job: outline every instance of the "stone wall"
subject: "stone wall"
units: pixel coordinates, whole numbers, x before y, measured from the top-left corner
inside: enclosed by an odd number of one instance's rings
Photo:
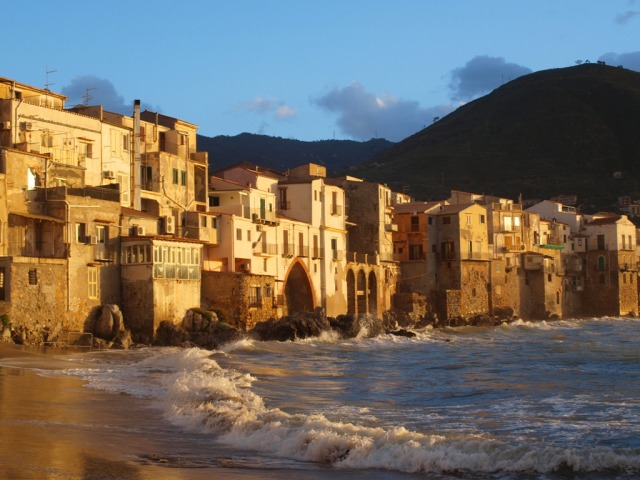
[[[461,279],[462,283],[461,300],[461,315],[466,318],[476,315],[489,313],[489,294],[488,290],[489,280],[489,262],[479,262],[465,261],[461,263]]]
[[[250,303],[251,287],[258,287],[264,293],[266,285],[270,285],[273,293],[274,285],[274,279],[270,276],[254,275],[231,272],[217,272],[203,271],[201,295],[202,308],[221,312],[225,322],[237,328],[244,330],[251,330],[255,324],[276,316],[276,310],[273,303],[273,297],[267,298],[263,294],[259,302]]]
[[[151,280],[147,278],[143,279],[137,278],[132,279],[122,278],[122,302],[121,309],[123,314],[125,326],[135,334],[145,336],[141,340],[151,341],[154,334],[154,307],[153,284]]]
[[[22,326],[32,330],[45,327],[52,328],[57,325],[61,324],[62,328],[75,331],[82,331],[84,326],[83,321],[89,312],[67,312],[67,268],[64,260],[58,259],[45,259],[20,257],[13,259],[7,259],[0,261],[0,267],[4,268],[5,274],[5,300],[0,302],[0,314],[8,314],[13,329]]]

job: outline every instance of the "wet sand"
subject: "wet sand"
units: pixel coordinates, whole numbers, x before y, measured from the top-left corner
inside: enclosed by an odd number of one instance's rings
[[[227,479],[262,478],[260,472],[239,468],[226,468],[229,457],[216,456],[212,450],[210,438],[189,435],[187,443],[184,438],[185,434],[166,424],[144,399],[95,391],[86,388],[78,378],[61,374],[55,371],[71,361],[73,351],[48,351],[0,343],[0,478],[7,479],[61,480],[88,479],[96,480],[117,479],[145,480],[222,478]],[[210,458],[209,463],[202,465],[201,458]],[[190,459],[201,459],[194,465]]]

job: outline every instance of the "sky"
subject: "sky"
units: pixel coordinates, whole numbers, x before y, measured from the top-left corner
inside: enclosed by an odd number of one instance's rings
[[[134,99],[140,99],[144,108],[199,125],[199,133],[206,136],[237,135],[244,132],[308,141],[338,139],[366,141],[376,137],[399,142],[461,106],[522,75],[541,70],[574,66],[579,62],[600,61],[640,72],[640,0],[188,0],[181,2],[162,0],[60,0],[32,0],[24,5],[16,1],[2,7],[3,21],[4,50],[0,76],[67,95],[67,107],[82,103],[103,105],[107,110],[132,115]]]

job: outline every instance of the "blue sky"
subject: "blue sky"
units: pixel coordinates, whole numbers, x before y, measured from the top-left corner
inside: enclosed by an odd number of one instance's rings
[[[579,60],[603,61],[640,72],[640,0],[280,0],[92,1],[65,0],[60,2],[37,0],[24,5],[15,2],[3,7],[4,54],[0,76],[43,88],[47,82],[51,90],[69,95],[68,106],[80,103],[88,92],[91,104],[101,103],[108,109],[131,115],[133,99],[140,98],[144,107],[197,124],[203,136],[234,135],[245,132],[303,140],[385,138],[397,142],[431,124],[433,120],[523,74],[541,70],[571,66]]]

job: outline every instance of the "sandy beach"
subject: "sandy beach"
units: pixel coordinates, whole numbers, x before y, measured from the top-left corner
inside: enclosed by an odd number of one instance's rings
[[[31,479],[35,480],[114,479],[196,479],[215,478],[236,479],[257,478],[255,471],[224,467],[224,459],[214,454],[206,438],[189,437],[189,451],[181,451],[185,444],[180,437],[185,434],[168,425],[158,416],[151,414],[147,401],[129,396],[111,394],[87,389],[79,378],[62,374],[56,369],[73,368],[73,358],[79,351],[50,351],[0,343],[0,477],[9,480]],[[192,465],[189,460],[194,453],[205,456],[214,457],[209,465]]]

